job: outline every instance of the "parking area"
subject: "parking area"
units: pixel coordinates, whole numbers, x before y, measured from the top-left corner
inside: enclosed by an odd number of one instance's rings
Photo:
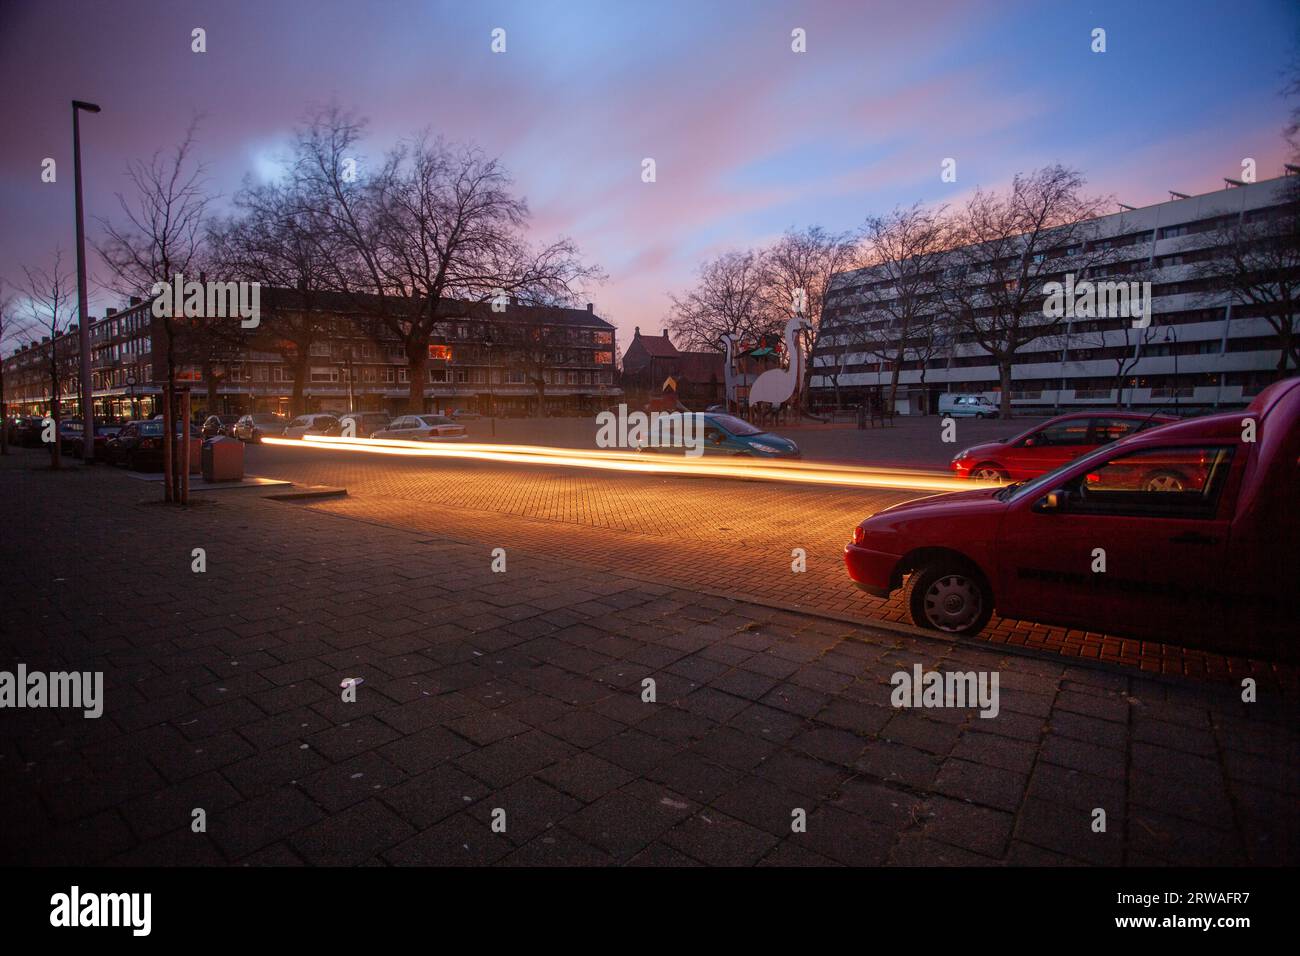
[[[0,726],[5,863],[211,864],[614,863],[663,864],[1294,864],[1300,828],[1300,741],[1294,695],[1263,683],[1253,704],[1232,683],[1165,676],[874,628],[654,579],[630,563],[588,561],[535,547],[541,532],[504,533],[534,522],[580,542],[582,522],[502,516],[506,570],[494,571],[490,542],[411,517],[437,513],[438,500],[390,499],[408,518],[275,502],[244,491],[213,495],[184,511],[157,504],[153,489],[106,468],[45,472],[34,455],[0,460],[0,490],[15,506],[0,548],[6,595],[0,666],[102,671],[106,686],[102,718],[52,708],[6,711]],[[999,675],[997,716],[969,707],[895,707],[896,675],[923,672]],[[362,678],[350,703],[339,690],[346,678]],[[205,830],[193,830],[194,810],[204,810]]]

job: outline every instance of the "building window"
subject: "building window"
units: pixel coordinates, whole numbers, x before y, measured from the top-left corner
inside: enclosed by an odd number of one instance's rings
[[[322,384],[337,383],[339,380],[339,372],[337,368],[327,367],[312,367],[310,371],[310,381],[314,384]]]

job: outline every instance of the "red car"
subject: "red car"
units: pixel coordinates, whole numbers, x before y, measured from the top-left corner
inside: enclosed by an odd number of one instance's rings
[[[1013,438],[976,445],[966,449],[953,458],[950,466],[956,477],[998,481],[1019,481],[1037,477],[1098,447],[1150,428],[1176,421],[1176,417],[1140,412],[1085,412],[1062,415],[1036,426]]]
[[[1295,575],[1300,558],[1300,378],[1290,378],[1264,389],[1245,412],[1223,413],[1164,425],[1105,446],[1032,481],[918,499],[883,510],[860,523],[844,553],[848,574],[864,591],[883,598],[901,587],[913,620],[920,626],[960,634],[979,633],[995,610],[1003,616],[1108,633],[1212,643],[1236,649],[1293,652],[1300,601]]]

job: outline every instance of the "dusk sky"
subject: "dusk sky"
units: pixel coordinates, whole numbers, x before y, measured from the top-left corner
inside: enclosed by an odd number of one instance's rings
[[[264,0],[260,2],[8,2],[0,3],[0,88],[4,89],[0,275],[18,284],[22,265],[47,265],[56,245],[74,262],[70,99],[97,101],[104,112],[81,121],[89,232],[99,233],[96,217],[122,218],[115,199],[127,162],[174,146],[195,113],[204,114],[199,146],[212,189],[228,199],[246,175],[272,177],[291,130],[309,103],[336,99],[369,119],[368,157],[425,126],[454,140],[474,142],[502,160],[532,208],[531,238],[539,242],[567,234],[610,278],[587,296],[618,327],[623,348],[635,325],[657,333],[668,315],[668,294],[688,287],[700,262],[727,249],[762,245],[790,226],[856,229],[867,215],[917,201],[962,201],[976,185],[1003,186],[1015,172],[1059,161],[1082,169],[1092,190],[1135,206],[1165,200],[1169,189],[1190,193],[1222,188],[1222,177],[1240,175],[1242,157],[1256,158],[1261,179],[1279,174],[1287,150],[1280,134],[1290,107],[1279,94],[1300,33],[1300,5],[1285,0],[1079,3],[912,0],[899,3],[469,3]],[[92,315],[118,302],[92,252]],[[58,182],[40,182],[44,157],[58,160]],[[190,30],[207,31],[207,53],[190,52]],[[957,159],[957,183],[940,182],[940,162]],[[491,53],[491,30],[507,30],[507,53]],[[791,52],[791,30],[807,30],[807,53]],[[657,183],[641,182],[642,158],[657,162]],[[1089,50],[1094,27],[1106,29],[1106,53]]]

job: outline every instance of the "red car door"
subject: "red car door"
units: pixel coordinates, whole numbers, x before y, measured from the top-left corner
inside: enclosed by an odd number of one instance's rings
[[[1224,609],[1232,600],[1230,584],[1223,574],[1235,488],[1240,479],[1240,462],[1234,466],[1234,448],[1215,444],[1198,447],[1145,448],[1117,454],[1082,471],[1064,475],[1056,487],[1064,491],[1054,509],[1045,500],[1052,487],[1027,488],[1014,495],[999,532],[998,613],[1096,631],[1179,640],[1216,634],[1225,622]],[[1168,483],[1147,481],[1148,475],[1165,473],[1193,459],[1209,463],[1199,474],[1189,474],[1181,490],[1169,490]]]
[[[1090,418],[1078,417],[1049,423],[1021,439],[1010,451],[1005,462],[1011,481],[1032,479],[1056,468],[1082,455],[1091,449],[1090,434]]]

